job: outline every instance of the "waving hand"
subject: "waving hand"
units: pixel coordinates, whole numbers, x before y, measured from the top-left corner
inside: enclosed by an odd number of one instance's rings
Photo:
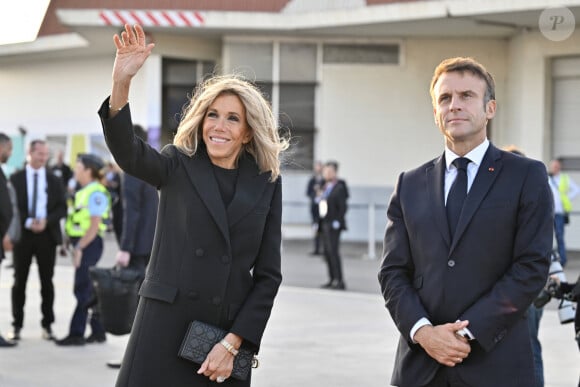
[[[110,113],[113,117],[115,113],[127,103],[128,99],[130,83],[132,79],[142,66],[154,47],[154,43],[147,44],[144,31],[140,25],[135,25],[132,29],[130,25],[125,25],[125,28],[120,35],[114,35],[113,40],[117,50],[112,74],[113,84],[110,101]]]

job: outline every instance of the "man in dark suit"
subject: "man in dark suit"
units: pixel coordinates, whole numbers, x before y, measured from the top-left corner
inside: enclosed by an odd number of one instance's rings
[[[116,256],[116,263],[120,266],[142,271],[144,279],[146,267],[149,261],[154,238],[159,200],[157,189],[142,180],[123,172],[122,177],[121,191],[123,207],[123,224],[120,242],[120,249]],[[133,125],[135,135],[147,142],[147,132],[139,125]],[[107,362],[107,366],[114,368],[120,368],[121,360]]]
[[[534,367],[525,311],[546,282],[553,234],[553,205],[545,167],[541,162],[500,150],[489,142],[486,135],[487,122],[494,117],[496,109],[494,80],[481,64],[470,58],[449,58],[436,68],[431,84],[431,91],[435,120],[445,139],[445,153],[415,169],[401,174],[389,204],[383,256],[379,279],[387,307],[401,334],[391,383],[398,386],[463,386],[526,387],[534,385]]]
[[[2,169],[0,167],[0,240],[4,241],[4,237],[9,228],[13,213],[11,202],[9,195],[7,183],[7,179]],[[12,143],[10,137],[3,133],[0,133],[0,165],[5,163],[9,158],[12,152]],[[5,340],[0,334],[0,347],[11,347],[15,346],[15,342],[9,340]],[[5,254],[4,244],[0,242],[0,264],[4,258]]]
[[[321,286],[323,287],[338,290],[345,290],[346,286],[344,282],[340,252],[340,235],[342,231],[346,229],[345,215],[347,210],[348,189],[345,181],[338,178],[338,163],[335,161],[327,161],[323,168],[323,175],[325,182],[319,205],[323,243],[325,259],[328,266],[329,278],[329,282]]]
[[[27,164],[25,168],[11,175],[11,181],[16,193],[19,211],[21,215],[22,233],[20,240],[14,245],[14,283],[12,289],[12,300],[13,326],[12,339],[19,340],[24,318],[25,290],[32,258],[36,257],[41,286],[42,335],[44,339],[53,340],[51,325],[54,321],[53,305],[54,301],[54,288],[52,280],[54,272],[56,249],[57,245],[62,244],[62,235],[60,225],[60,219],[66,216],[66,206],[65,195],[61,181],[45,167],[49,156],[49,149],[47,143],[41,140],[35,140],[30,143],[27,158]]]

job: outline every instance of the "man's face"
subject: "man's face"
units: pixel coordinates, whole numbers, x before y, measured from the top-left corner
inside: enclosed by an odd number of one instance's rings
[[[486,82],[482,79],[468,71],[462,72],[448,72],[441,75],[434,87],[434,115],[436,123],[448,142],[452,144],[458,142],[480,142],[485,139],[487,121],[494,117],[496,108],[495,99],[484,104],[484,99],[486,88]]]
[[[41,168],[45,166],[49,157],[49,149],[47,143],[37,143],[29,150],[29,163],[32,168],[37,169]]]
[[[323,177],[327,182],[329,181],[333,181],[336,177],[336,171],[333,166],[329,165],[325,165],[322,171]]]
[[[549,169],[550,174],[554,175],[558,175],[560,173],[561,169],[561,165],[560,161],[556,160],[553,160],[550,162]]]
[[[0,164],[6,163],[7,161],[10,157],[12,153],[12,143],[13,142],[9,141],[3,144],[0,144]]]

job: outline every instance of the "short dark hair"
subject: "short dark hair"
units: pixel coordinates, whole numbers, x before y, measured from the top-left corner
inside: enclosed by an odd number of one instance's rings
[[[103,175],[102,171],[105,165],[104,161],[99,157],[93,154],[87,153],[79,153],[77,156],[77,161],[80,161],[86,168],[91,170],[91,175],[95,178],[100,179]]]
[[[134,124],[133,126],[134,134],[138,137],[142,139],[143,141],[147,142],[148,138],[148,134],[146,130],[140,125],[138,124]]]
[[[0,132],[0,143],[4,144],[7,143],[11,142],[11,138],[4,133],[2,132]]]
[[[434,87],[442,74],[452,72],[456,72],[463,73],[467,71],[478,77],[486,82],[486,89],[484,97],[484,109],[486,104],[491,100],[495,100],[495,82],[492,75],[486,70],[484,66],[471,57],[455,57],[443,60],[436,68],[433,75],[430,86],[430,92],[432,99],[433,106],[436,106],[434,91]]]
[[[339,166],[338,162],[333,160],[329,160],[331,161],[328,161],[323,165],[328,166],[329,166],[333,168],[334,170],[338,172]]]
[[[36,140],[32,140],[29,145],[29,151],[33,150],[37,144],[45,145],[47,142],[44,140],[38,139],[34,139]]]

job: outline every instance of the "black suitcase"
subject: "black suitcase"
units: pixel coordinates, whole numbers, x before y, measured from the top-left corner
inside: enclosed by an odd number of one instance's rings
[[[97,309],[100,314],[101,321],[104,327],[105,331],[114,335],[122,335],[130,333],[137,308],[139,299],[139,289],[144,277],[144,273],[138,270],[126,268],[114,268],[91,267],[89,270],[92,283],[96,294],[97,302]]]

